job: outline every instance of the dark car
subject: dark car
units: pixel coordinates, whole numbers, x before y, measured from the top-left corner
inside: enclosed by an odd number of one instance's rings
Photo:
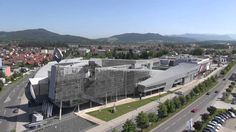
[[[222,125],[223,123],[224,122],[216,118],[211,121],[214,121]]]
[[[218,93],[217,89],[215,92],[216,93]]]
[[[19,108],[17,108],[13,110],[13,113],[18,113],[19,112]]]
[[[193,113],[197,112],[199,110],[196,108],[194,108],[190,111]]]
[[[227,79],[225,78],[222,80],[225,81]]]
[[[210,95],[210,92],[207,92],[206,95]]]

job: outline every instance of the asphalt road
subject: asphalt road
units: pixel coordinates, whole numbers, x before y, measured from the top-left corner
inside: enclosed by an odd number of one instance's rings
[[[153,129],[152,132],[180,132],[184,130],[187,126],[187,122],[192,118],[193,122],[194,122],[200,118],[200,115],[206,112],[207,107],[209,107],[212,103],[214,101],[217,99],[217,95],[222,92],[216,93],[214,93],[215,90],[222,91],[228,80],[224,81],[225,80],[220,79],[218,84],[213,88],[210,91],[211,94],[209,95],[204,95],[188,106],[183,110],[176,114],[171,118],[157,127],[158,128]],[[234,66],[232,70],[226,75],[227,80],[233,72],[236,72],[236,66]],[[193,108],[197,108],[199,110],[195,113],[190,112]]]
[[[19,107],[21,97],[24,93],[24,89],[28,81],[28,78],[33,77],[33,73],[32,71],[30,75],[25,75],[25,77],[20,80],[17,81],[17,82],[10,84],[3,89],[0,93],[0,132],[10,132],[10,131],[15,129],[16,125],[17,118],[17,114],[13,113],[13,110],[17,107]]]

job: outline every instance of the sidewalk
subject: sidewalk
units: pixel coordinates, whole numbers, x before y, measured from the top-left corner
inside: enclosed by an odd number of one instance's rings
[[[24,112],[22,109],[26,110],[27,108],[28,100],[27,100],[25,95],[23,95],[21,99],[20,104],[21,105],[19,109],[18,115],[17,116],[16,131],[17,132],[21,132],[26,130],[27,129],[23,126],[27,124],[28,117],[26,116],[19,116],[21,115],[25,115],[27,114],[25,110]],[[25,108],[22,108],[23,107]],[[24,121],[26,122],[23,122]]]
[[[122,124],[128,119],[133,119],[135,117],[142,111],[146,112],[151,110],[154,109],[159,106],[159,105],[160,104],[155,101],[152,102],[141,107],[133,111],[127,113],[110,121],[106,122],[99,122],[100,125],[96,127],[90,129],[88,132],[101,131],[109,131],[113,128]],[[181,89],[176,91],[182,91],[184,93],[188,92],[197,85],[213,75],[214,75],[221,70],[222,67],[220,67],[205,78],[203,78],[199,80],[195,80],[187,84],[183,85]],[[173,93],[171,93],[161,98],[160,101],[161,102],[163,103],[164,102],[168,99],[171,99],[177,95]],[[87,119],[93,121],[94,117],[89,119]],[[151,95],[146,97],[147,98],[151,96],[155,96],[156,95]],[[76,115],[80,115],[79,113]]]

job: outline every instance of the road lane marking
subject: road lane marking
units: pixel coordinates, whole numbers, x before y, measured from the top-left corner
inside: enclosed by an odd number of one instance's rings
[[[176,120],[177,121],[178,121],[182,119],[181,117]]]
[[[175,125],[176,123],[177,122],[173,122],[171,126]]]
[[[169,129],[171,127],[169,126],[164,129],[165,131]]]
[[[6,110],[5,109],[3,114],[5,115],[6,114]]]
[[[4,103],[11,101],[11,98],[9,96],[5,99]]]

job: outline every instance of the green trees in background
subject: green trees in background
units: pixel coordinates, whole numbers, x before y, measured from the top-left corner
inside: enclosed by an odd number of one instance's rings
[[[196,49],[192,50],[190,54],[193,55],[199,56],[203,54],[203,50],[200,48],[194,48]]]

